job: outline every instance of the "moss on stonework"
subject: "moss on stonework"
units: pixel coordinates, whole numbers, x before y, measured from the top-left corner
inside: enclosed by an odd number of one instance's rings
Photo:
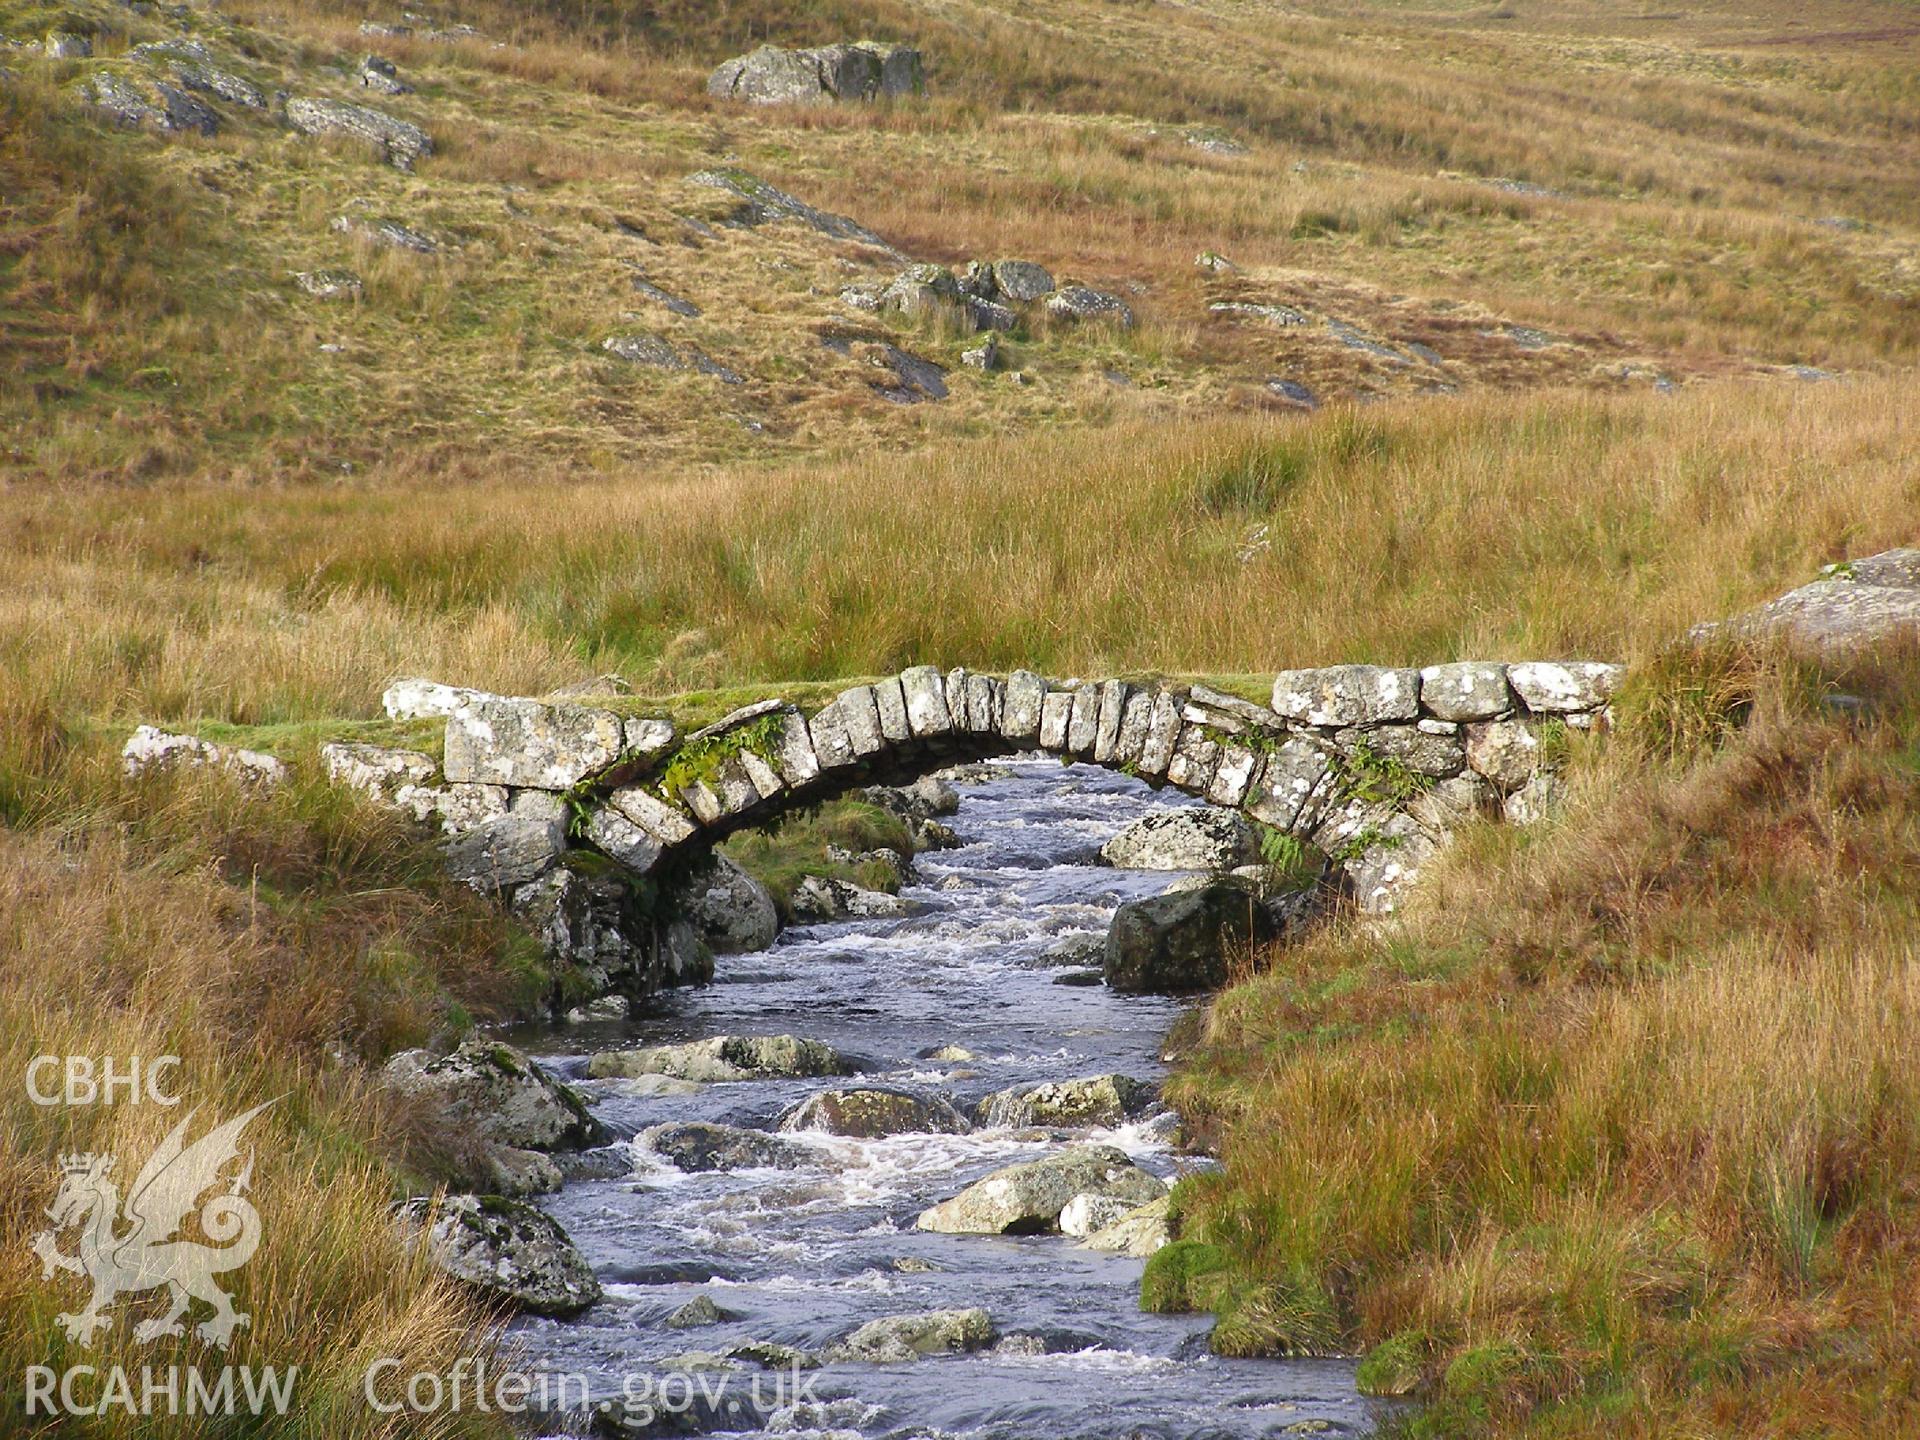
[[[713,785],[727,761],[749,751],[770,763],[776,760],[787,722],[785,714],[775,711],[720,734],[704,737],[681,746],[666,764],[660,776],[659,789],[666,798],[679,801],[697,784]]]

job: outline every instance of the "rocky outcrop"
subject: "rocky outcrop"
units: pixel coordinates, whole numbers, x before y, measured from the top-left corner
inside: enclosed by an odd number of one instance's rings
[[[821,1042],[788,1035],[754,1037],[720,1036],[696,1042],[598,1053],[589,1059],[588,1074],[595,1078],[631,1078],[644,1075],[664,1075],[705,1083],[728,1082],[772,1078],[800,1078],[851,1074],[852,1066],[835,1050]]]
[[[897,255],[896,251],[877,235],[847,217],[823,211],[742,170],[729,168],[700,171],[687,178],[689,184],[723,191],[739,202],[728,217],[731,224],[755,226],[782,220],[793,220],[833,239],[854,242]]]
[[[996,1338],[988,1311],[973,1307],[878,1318],[861,1326],[828,1351],[829,1360],[870,1364],[904,1363],[936,1355],[965,1353],[986,1348]]]
[[[1152,1099],[1152,1088],[1120,1074],[1107,1074],[1007,1089],[985,1097],[976,1108],[976,1117],[981,1125],[1018,1128],[1034,1126],[1074,1127],[1117,1126],[1146,1109]]]
[[[915,1222],[919,1229],[943,1233],[1028,1234],[1057,1232],[1061,1213],[1076,1196],[1085,1195],[1122,1199],[1140,1205],[1164,1195],[1166,1184],[1131,1161],[1122,1151],[1110,1146],[1084,1145],[1038,1160],[1006,1167],[967,1187],[956,1196],[923,1212]]]
[[[364,286],[359,276],[350,270],[334,268],[295,273],[294,279],[304,293],[315,298],[325,300],[341,299],[358,300],[363,296]]]
[[[340,135],[363,141],[375,148],[389,163],[402,170],[411,170],[416,161],[433,153],[432,138],[419,127],[370,107],[319,98],[297,98],[287,101],[286,117],[292,128],[312,136]]]
[[[707,92],[716,99],[758,104],[810,104],[902,98],[924,93],[925,85],[921,54],[908,46],[864,41],[799,50],[764,46],[745,56],[729,59],[712,72]]]
[[[440,242],[422,231],[392,218],[370,218],[355,214],[344,214],[334,218],[328,226],[332,232],[362,239],[375,246],[406,251],[417,254],[433,254],[441,249]]]
[[[689,370],[715,378],[728,385],[745,384],[743,376],[691,344],[676,345],[655,334],[640,332],[612,336],[602,341],[602,348],[608,353],[628,362],[673,371]]]
[[[1131,307],[1116,295],[1076,284],[1059,288],[1047,298],[1045,307],[1048,314],[1059,320],[1074,322],[1106,322],[1124,329],[1134,326],[1135,318]]]
[[[1117,868],[1184,871],[1225,871],[1260,860],[1257,836],[1251,823],[1237,812],[1205,808],[1183,808],[1156,812],[1129,825],[1100,848],[1101,862]]]
[[[948,1101],[894,1089],[866,1087],[819,1092],[783,1115],[779,1128],[787,1132],[815,1132],[866,1139],[913,1133],[965,1134],[970,1128],[966,1118]]]
[[[1699,625],[1691,632],[1696,640],[1717,636],[1730,638],[1779,637],[1798,650],[1826,656],[1846,656],[1888,641],[1920,637],[1920,549],[1900,548],[1826,567],[1819,578],[1733,620]]]
[[[447,1195],[437,1202],[424,1198],[403,1202],[394,1210],[396,1221],[407,1234],[422,1238],[437,1266],[491,1301],[539,1315],[567,1316],[579,1313],[604,1298],[590,1266],[557,1222],[529,1204],[499,1196]]]
[[[1103,972],[1109,987],[1128,993],[1178,994],[1217,988],[1226,982],[1232,957],[1281,938],[1285,929],[1257,894],[1242,884],[1222,881],[1200,888],[1129,902],[1116,911],[1108,936]]]

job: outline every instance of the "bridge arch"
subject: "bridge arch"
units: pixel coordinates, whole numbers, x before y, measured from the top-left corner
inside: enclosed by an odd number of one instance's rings
[[[1421,670],[1351,665],[1280,673],[1267,706],[1201,684],[1124,679],[1053,681],[1024,669],[1003,675],[919,665],[877,682],[852,686],[811,714],[777,696],[743,708],[679,740],[664,722],[627,720],[623,733],[638,742],[572,792],[581,814],[576,838],[638,877],[693,857],[727,836],[863,785],[896,783],[958,763],[1031,752],[1102,766],[1192,795],[1320,848],[1365,910],[1388,911],[1422,864],[1468,815],[1493,814],[1524,822],[1543,808],[1566,736],[1603,725],[1620,670],[1593,662],[1462,663]]]

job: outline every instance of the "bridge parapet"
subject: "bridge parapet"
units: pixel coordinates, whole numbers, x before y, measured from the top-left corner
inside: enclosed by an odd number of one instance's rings
[[[1422,864],[1465,817],[1488,813],[1526,821],[1549,804],[1568,737],[1603,725],[1622,670],[1606,663],[1462,662],[1419,669],[1348,665],[1279,673],[1266,705],[1198,683],[1104,679],[1053,680],[1022,669],[1005,675],[921,666],[847,689],[812,711],[771,696],[681,738],[665,716],[625,716],[588,703],[497,696],[407,680],[387,692],[394,718],[446,715],[441,810],[482,817],[455,836],[450,857],[465,879],[483,889],[511,891],[533,882],[570,847],[587,848],[640,877],[731,834],[862,784],[897,781],[963,761],[1034,751],[1108,767],[1230,808],[1325,852],[1366,910],[1388,911]],[[475,807],[470,786],[497,791]],[[416,810],[433,788],[410,786]]]

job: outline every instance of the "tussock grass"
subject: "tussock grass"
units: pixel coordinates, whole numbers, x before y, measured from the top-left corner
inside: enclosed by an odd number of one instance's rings
[[[481,1417],[407,1417],[404,1428],[366,1408],[359,1393],[365,1364],[388,1354],[433,1372],[495,1344],[487,1318],[389,1229],[384,1206],[400,1192],[435,1181],[434,1142],[383,1097],[353,1060],[456,1031],[476,1015],[496,1014],[532,976],[499,918],[437,876],[428,849],[383,815],[308,788],[267,801],[205,776],[122,789],[97,776],[81,824],[71,809],[36,830],[0,829],[0,1066],[13,1080],[0,1094],[0,1358],[8,1375],[0,1403],[10,1433],[33,1433],[18,1386],[28,1365],[207,1364],[198,1341],[134,1344],[131,1324],[147,1310],[127,1304],[95,1350],[83,1353],[60,1339],[55,1312],[79,1309],[85,1288],[71,1276],[45,1282],[27,1245],[57,1184],[56,1156],[77,1150],[112,1153],[123,1188],[169,1128],[201,1106],[190,1137],[258,1102],[276,1101],[246,1134],[255,1156],[250,1197],[262,1216],[262,1246],[230,1280],[237,1308],[253,1314],[227,1354],[233,1364],[300,1368],[292,1414],[272,1430],[292,1437],[492,1434]],[[169,1081],[183,1105],[34,1106],[21,1079],[39,1054],[115,1060],[177,1054],[183,1063]],[[139,1418],[114,1410],[98,1420],[61,1420],[59,1434],[203,1436],[207,1421],[182,1415]]]
[[[1915,1422],[1913,1334],[1904,1319],[1914,1289],[1920,979],[1912,940],[1920,837],[1913,759],[1920,709],[1909,657],[1840,682],[1874,701],[1866,720],[1821,703],[1837,682],[1776,658],[1723,656],[1712,695],[1740,697],[1744,726],[1676,729],[1644,693],[1617,740],[1588,754],[1567,817],[1541,835],[1483,834],[1452,856],[1424,901],[1383,931],[1348,926],[1267,959],[1267,973],[1219,999],[1198,1056],[1174,1086],[1179,1101],[1225,1136],[1225,1174],[1188,1183],[1180,1200],[1184,1231],[1225,1253],[1213,1282],[1229,1349],[1278,1351],[1318,1345],[1329,1321],[1347,1347],[1386,1347],[1362,1371],[1394,1393],[1413,1383],[1427,1407],[1401,1426],[1408,1434],[1901,1434]],[[1634,685],[1679,694],[1702,665],[1648,666]]]

